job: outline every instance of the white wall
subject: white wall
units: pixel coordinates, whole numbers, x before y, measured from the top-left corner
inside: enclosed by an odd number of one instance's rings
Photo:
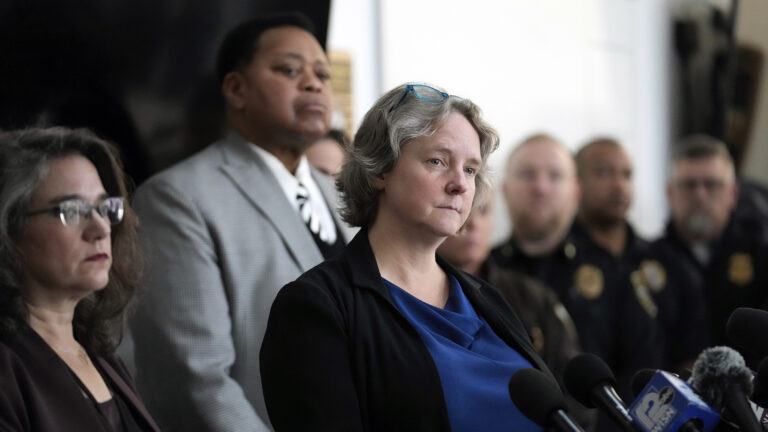
[[[663,190],[665,151],[669,135],[668,85],[669,67],[669,14],[666,0],[474,0],[470,7],[465,0],[375,1],[334,0],[331,13],[329,48],[350,50],[354,60],[370,64],[354,66],[355,117],[359,119],[382,91],[407,81],[426,81],[445,88],[451,93],[472,99],[483,109],[486,117],[499,131],[503,145],[489,162],[499,177],[507,154],[515,143],[533,132],[545,131],[560,137],[574,151],[586,140],[597,135],[613,135],[626,146],[636,162],[636,202],[630,212],[630,218],[642,234],[655,235],[661,231],[666,213]],[[507,236],[509,226],[503,206],[498,206],[495,240]],[[379,38],[368,35],[375,28],[380,31]]]
[[[737,18],[736,31],[737,39],[741,42],[747,42],[754,45],[762,50],[764,56],[763,61],[763,68],[755,116],[755,123],[753,127],[748,150],[744,162],[744,175],[760,180],[764,183],[768,183],[768,3],[764,0],[745,0],[740,2],[740,8]]]
[[[379,8],[377,0],[332,0],[328,30],[327,49],[343,51],[350,54],[352,69],[351,73],[353,96],[353,128],[356,129],[365,113],[382,93],[379,42],[380,33],[379,26]]]

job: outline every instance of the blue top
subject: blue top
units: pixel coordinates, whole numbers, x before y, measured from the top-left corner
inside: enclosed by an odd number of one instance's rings
[[[478,316],[455,278],[450,275],[449,297],[444,309],[427,304],[388,281],[384,280],[394,302],[401,312],[417,330],[427,347],[436,365],[441,381],[452,431],[541,431],[541,428],[524,416],[512,402],[508,392],[508,383],[511,376],[520,368],[532,368],[531,364],[515,350],[503,342],[493,331],[483,318]]]

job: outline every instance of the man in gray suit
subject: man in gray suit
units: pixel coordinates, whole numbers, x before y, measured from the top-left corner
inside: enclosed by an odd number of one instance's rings
[[[341,249],[349,235],[335,213],[336,196],[331,179],[310,168],[303,153],[311,144],[328,133],[332,108],[327,58],[305,18],[295,15],[281,15],[245,22],[228,33],[219,51],[218,69],[230,130],[226,137],[192,157],[148,180],[135,194],[134,205],[141,219],[141,237],[146,259],[146,293],[131,323],[135,346],[137,384],[150,409],[165,431],[270,431],[262,393],[258,357],[271,304],[280,287]]]

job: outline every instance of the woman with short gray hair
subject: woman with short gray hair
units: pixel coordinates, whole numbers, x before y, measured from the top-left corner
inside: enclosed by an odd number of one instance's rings
[[[340,257],[326,261],[283,288],[272,306],[260,357],[264,394],[271,422],[277,431],[312,430],[378,431],[541,430],[521,414],[508,395],[507,383],[514,372],[523,368],[537,368],[551,375],[531,344],[521,323],[494,289],[483,282],[451,266],[435,255],[441,241],[460,230],[470,213],[477,190],[486,187],[486,157],[498,146],[497,134],[481,117],[476,104],[426,84],[405,84],[382,96],[366,115],[347,154],[337,185],[344,199],[343,219],[362,228]]]
[[[498,146],[499,139],[495,130],[482,119],[479,107],[467,99],[456,97],[443,98],[444,92],[423,85],[412,84],[396,88],[385,95],[367,113],[355,137],[354,145],[349,150],[343,167],[336,184],[343,195],[342,215],[345,221],[353,226],[371,225],[376,215],[379,191],[374,184],[375,178],[391,170],[399,158],[403,147],[407,142],[432,135],[450,113],[456,112],[464,116],[470,123],[478,135],[480,143],[480,152],[483,163],[475,178],[476,192],[480,193],[489,186],[486,162],[487,158]],[[414,95],[426,94],[425,98],[443,101],[440,103],[425,103],[424,99],[418,97],[407,97],[412,91]]]

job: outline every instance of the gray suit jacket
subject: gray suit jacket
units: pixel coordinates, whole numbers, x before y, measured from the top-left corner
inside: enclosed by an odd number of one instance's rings
[[[303,222],[286,198],[276,179],[246,141],[234,132],[194,156],[150,179],[137,190],[133,203],[141,221],[140,238],[146,261],[146,293],[130,323],[134,339],[138,386],[149,408],[162,428],[167,431],[262,431],[270,429],[264,402],[259,367],[259,352],[272,302],[281,287],[322,261],[322,256]],[[348,240],[353,236],[336,214],[338,203],[332,179],[314,171],[313,176],[323,192],[344,238]]]

